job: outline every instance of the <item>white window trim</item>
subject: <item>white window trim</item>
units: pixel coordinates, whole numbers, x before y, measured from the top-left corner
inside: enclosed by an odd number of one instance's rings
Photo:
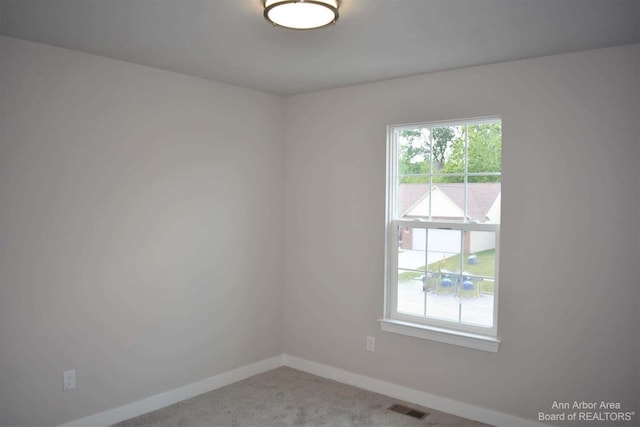
[[[444,328],[392,319],[383,318],[378,319],[382,331],[395,333],[407,336],[435,341],[473,349],[496,353],[498,352],[500,341],[498,338]]]
[[[497,353],[501,342],[497,335],[498,317],[499,280],[498,274],[500,231],[500,224],[479,224],[395,219],[395,209],[397,205],[397,192],[395,188],[395,178],[397,174],[397,150],[396,131],[421,127],[451,126],[463,124],[491,123],[502,119],[499,117],[488,117],[455,121],[387,126],[387,166],[386,175],[387,189],[386,193],[385,274],[384,311],[382,319],[378,319],[382,331],[388,332],[480,350]],[[489,328],[479,327],[417,316],[412,316],[397,312],[397,285],[395,291],[392,285],[397,284],[392,275],[397,275],[398,241],[396,233],[398,225],[429,229],[440,228],[462,230],[494,231],[496,235],[496,275],[494,297],[493,326]]]

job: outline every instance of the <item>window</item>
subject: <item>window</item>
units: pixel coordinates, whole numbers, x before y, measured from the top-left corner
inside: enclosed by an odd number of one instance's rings
[[[490,351],[497,351],[499,342],[497,337],[498,271],[501,204],[501,152],[502,142],[501,121],[498,117],[454,122],[388,126],[387,179],[387,226],[385,315],[380,321],[383,330]]]

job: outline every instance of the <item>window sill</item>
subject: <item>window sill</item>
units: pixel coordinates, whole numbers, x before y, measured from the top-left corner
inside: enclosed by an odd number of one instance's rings
[[[498,338],[448,329],[391,319],[383,319],[378,319],[382,331],[395,333],[403,335],[445,343],[490,352],[497,353],[500,342]]]

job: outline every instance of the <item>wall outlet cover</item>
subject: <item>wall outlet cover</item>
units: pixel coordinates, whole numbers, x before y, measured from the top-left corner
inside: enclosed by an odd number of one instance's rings
[[[76,377],[75,370],[69,370],[63,372],[63,390],[65,391],[73,389],[76,387]]]
[[[366,343],[366,350],[370,352],[375,352],[375,337],[369,336],[367,336]]]

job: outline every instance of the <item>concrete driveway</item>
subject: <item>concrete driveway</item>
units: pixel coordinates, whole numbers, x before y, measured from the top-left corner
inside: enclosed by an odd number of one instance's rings
[[[494,299],[492,294],[482,294],[476,298],[460,298],[454,295],[439,295],[432,292],[423,290],[423,284],[421,279],[413,279],[398,282],[398,312],[422,316],[426,316],[449,321],[468,323],[490,327],[493,322],[493,307]]]

